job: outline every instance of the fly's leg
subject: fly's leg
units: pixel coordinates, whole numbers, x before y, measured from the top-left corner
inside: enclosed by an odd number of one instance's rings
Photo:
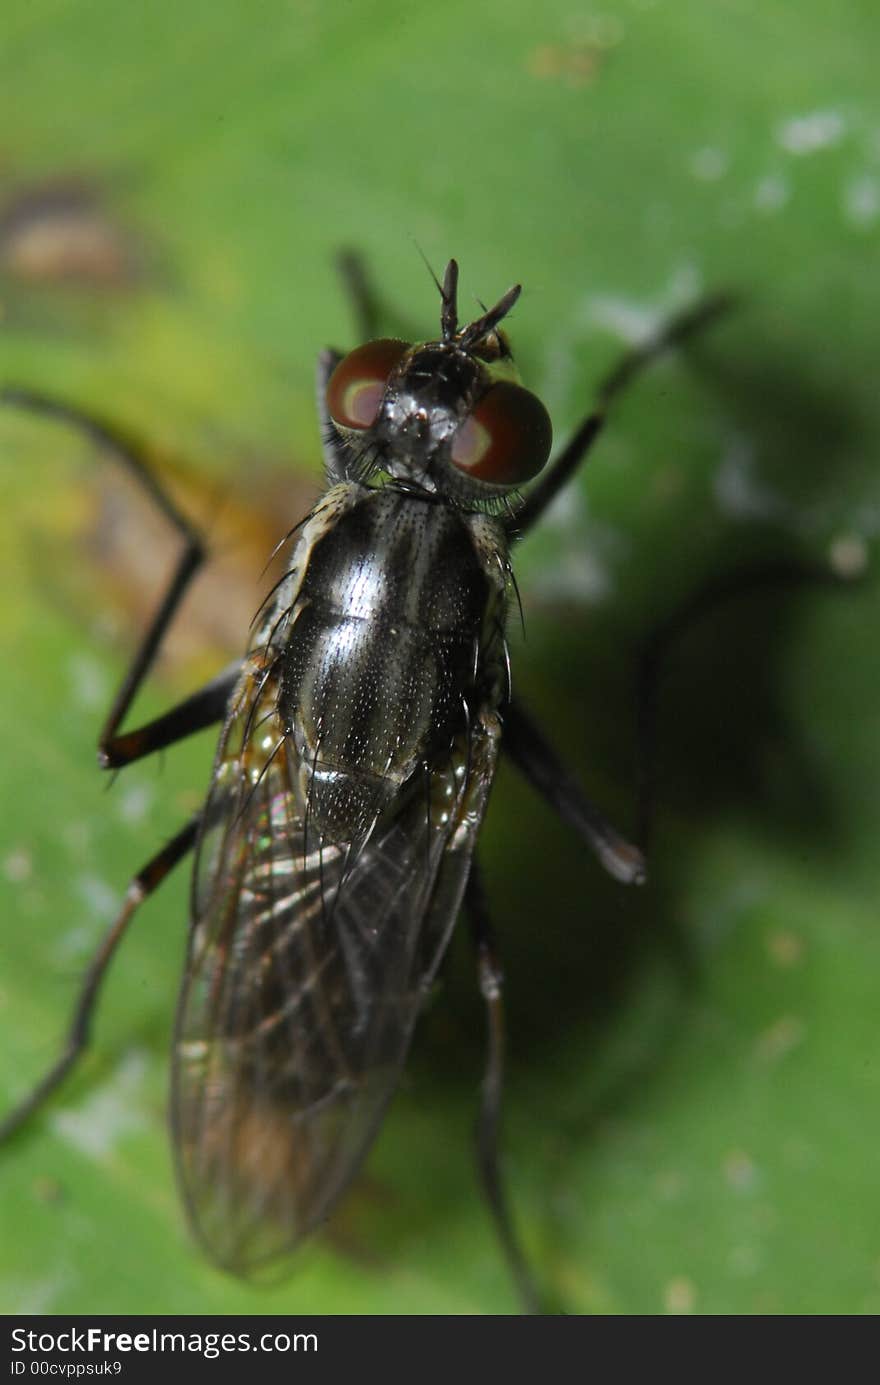
[[[487,1025],[487,1055],[476,1134],[478,1168],[498,1236],[525,1313],[536,1314],[541,1312],[540,1298],[512,1221],[499,1161],[499,1137],[504,1065],[504,1027],[502,993],[502,972],[496,955],[490,919],[477,861],[473,860],[465,896],[465,904],[476,952],[480,990],[486,1005]]]
[[[587,796],[546,739],[537,725],[516,700],[512,699],[504,714],[502,745],[512,760],[532,785],[591,849],[608,872],[624,884],[641,884],[645,878],[645,861],[641,851],[622,837]]]
[[[126,734],[119,730],[186,591],[205,555],[201,538],[157,482],[138,443],[119,428],[57,399],[29,390],[7,387],[0,389],[0,402],[73,427],[110,452],[133,476],[183,539],[183,550],[157,610],[107,715],[99,740],[99,763],[106,768],[119,768],[190,735],[223,717],[238,675],[239,664],[232,665],[205,686],[159,718]],[[87,972],[62,1054],[29,1096],[0,1125],[0,1139],[19,1126],[59,1084],[73,1066],[87,1043],[91,1017],[103,977],[137,907],[162,881],[196,841],[198,819],[187,826],[136,876],[128,888],[123,908],[105,936]]]
[[[87,1046],[93,1013],[100,989],[110,963],[137,909],[194,846],[199,825],[199,817],[195,817],[130,881],[122,908],[106,933],[90,963],[72,1016],[62,1052],[43,1077],[28,1094],[0,1123],[0,1142],[12,1135],[35,1112],[63,1081]]]
[[[182,552],[166,590],[112,704],[99,737],[99,763],[104,767],[118,767],[178,738],[174,735],[132,752],[132,743],[146,736],[148,728],[120,737],[119,729],[153,660],[189,585],[205,558],[204,544],[194,527],[178,509],[153,476],[141,445],[121,428],[64,402],[36,391],[13,387],[5,387],[0,390],[0,402],[70,426],[89,438],[99,447],[108,451],[130,472],[158,509],[178,532],[183,542]],[[187,734],[222,716],[224,703],[208,720],[197,720],[216,708],[219,697],[212,700],[206,688],[202,703],[189,709],[194,722],[182,734]]]
[[[351,305],[356,325],[356,337],[359,344],[375,340],[380,334],[381,311],[378,299],[365,268],[362,257],[354,250],[342,250],[336,257],[337,268],[342,279],[344,289]]]
[[[642,883],[645,878],[645,861],[641,851],[621,837],[575,781],[532,720],[514,700],[505,713],[503,744],[514,762],[564,819],[590,847],[607,870],[622,883]],[[733,306],[728,295],[715,295],[676,316],[653,338],[623,355],[599,385],[595,409],[584,419],[546,474],[504,522],[511,539],[528,533],[586,457],[605,423],[610,406],[640,372],[671,347],[682,344]],[[652,714],[646,711],[639,724],[646,726],[653,724]],[[645,770],[644,784],[651,777]]]
[[[237,659],[207,684],[157,718],[130,732],[117,734],[99,748],[99,762],[103,768],[118,769],[171,745],[223,719],[231,697],[241,673],[242,661]]]
[[[682,344],[729,310],[734,303],[730,296],[719,294],[705,299],[671,319],[654,337],[624,354],[599,385],[594,409],[580,424],[560,454],[537,484],[506,520],[506,527],[510,537],[522,536],[529,531],[587,456],[604,425],[611,405],[636,377],[668,349]]]
[[[356,251],[344,250],[336,256],[336,264],[343,283],[343,287],[351,305],[355,323],[355,333],[358,343],[365,343],[376,339],[380,334],[380,325],[384,315],[379,298],[374,289],[361,256]],[[326,404],[326,390],[331,375],[343,357],[343,353],[333,349],[326,349],[319,354],[317,372],[317,403],[323,447],[325,471],[328,484],[332,486],[356,474],[358,459],[340,437],[331,423]]]
[[[342,287],[351,309],[355,327],[355,342],[360,344],[372,341],[382,336],[389,336],[411,342],[418,340],[418,327],[399,312],[396,306],[377,291],[361,254],[351,249],[344,249],[337,254],[335,263],[342,281]],[[441,294],[445,291],[424,256],[424,263]]]
[[[128,886],[122,908],[102,940],[88,968],[61,1054],[44,1077],[29,1094],[0,1124],[0,1142],[17,1129],[35,1111],[63,1080],[82,1054],[88,1042],[92,1015],[105,974],[136,910],[192,848],[197,838],[200,816],[195,817],[134,878]],[[114,738],[102,762],[106,767],[119,768],[174,743],[222,718],[239,675],[240,663],[236,662],[211,682],[162,716],[134,731]]]

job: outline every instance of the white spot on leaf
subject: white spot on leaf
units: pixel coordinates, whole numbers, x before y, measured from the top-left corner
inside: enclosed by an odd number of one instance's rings
[[[866,229],[873,226],[880,217],[880,182],[872,175],[864,174],[852,179],[845,187],[843,199],[843,209],[846,220],[857,229]]]
[[[143,821],[155,801],[155,791],[151,786],[144,784],[130,784],[118,795],[116,800],[120,819],[128,824],[136,824]]]
[[[714,479],[714,490],[716,501],[722,512],[736,519],[756,518],[777,520],[788,514],[789,504],[756,477],[756,457],[752,446],[743,436],[735,436],[725,450]]]
[[[5,856],[2,863],[3,874],[10,883],[16,884],[24,882],[31,878],[33,866],[31,854],[25,847],[19,846],[11,849]]]
[[[850,579],[862,576],[867,569],[869,557],[866,542],[857,534],[842,534],[834,538],[829,549],[829,562],[836,575],[841,578]]]
[[[109,700],[106,675],[104,671],[98,663],[86,655],[74,655],[69,662],[69,677],[72,696],[77,704],[85,711],[94,711],[103,707]]]
[[[65,1141],[83,1153],[97,1159],[103,1158],[110,1154],[123,1136],[144,1126],[144,1118],[141,1112],[141,1093],[147,1062],[144,1053],[136,1052],[128,1055],[118,1067],[109,1083],[76,1108],[62,1110],[52,1117],[52,1126]]]
[[[552,572],[548,570],[532,579],[529,584],[529,593],[539,599],[554,600],[571,600],[579,603],[594,604],[606,598],[614,588],[613,579],[609,570],[595,553],[582,551],[568,551],[553,564]]]
[[[797,156],[804,156],[835,145],[844,137],[846,126],[843,116],[838,111],[826,110],[813,112],[784,121],[777,127],[776,138],[779,145],[787,152]]]
[[[580,315],[584,321],[606,327],[628,345],[639,346],[649,341],[665,326],[674,313],[697,298],[701,289],[702,277],[697,266],[689,261],[677,266],[664,287],[654,300],[642,301],[611,294],[597,294],[589,296],[584,304]]]
[[[664,1287],[664,1306],[667,1313],[672,1314],[688,1314],[693,1312],[695,1308],[697,1295],[695,1286],[691,1280],[683,1276],[679,1276],[670,1280]]]
[[[789,182],[780,174],[770,174],[759,180],[755,190],[754,203],[757,210],[763,213],[772,213],[781,209],[788,201],[790,194]]]
[[[690,159],[690,170],[694,177],[702,181],[716,181],[723,177],[729,166],[728,158],[721,150],[711,147],[703,147],[695,152]]]
[[[76,878],[76,891],[88,908],[93,917],[109,922],[115,915],[119,907],[119,894],[109,883],[94,875],[84,874]]]
[[[40,1280],[27,1280],[7,1278],[0,1281],[0,1300],[5,1306],[5,1312],[23,1316],[44,1315],[53,1312],[59,1297],[73,1282],[70,1272],[66,1270],[59,1270]]]

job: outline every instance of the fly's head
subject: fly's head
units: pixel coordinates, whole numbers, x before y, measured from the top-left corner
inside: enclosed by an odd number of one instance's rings
[[[539,473],[548,459],[552,438],[551,422],[542,402],[520,384],[507,343],[498,326],[519,297],[520,287],[515,286],[477,320],[459,328],[456,298],[458,267],[453,259],[447,267],[442,288],[441,337],[437,340],[415,345],[396,339],[379,339],[355,349],[338,363],[327,386],[327,407],[331,423],[351,460],[351,474],[364,481],[384,474],[400,485],[439,496],[468,509],[488,508]]]

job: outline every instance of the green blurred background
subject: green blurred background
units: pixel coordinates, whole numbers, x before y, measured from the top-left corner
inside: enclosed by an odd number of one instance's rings
[[[510,328],[525,378],[547,401],[560,439],[588,406],[591,386],[625,344],[702,290],[734,288],[742,307],[689,353],[660,363],[624,401],[583,476],[518,556],[527,640],[512,631],[514,676],[596,796],[628,831],[634,822],[633,676],[640,642],[702,582],[755,561],[808,558],[863,577],[847,585],[755,590],[693,626],[668,660],[661,703],[660,798],[650,885],[636,894],[614,884],[508,770],[498,776],[483,852],[507,969],[511,1046],[504,1145],[514,1204],[541,1283],[569,1312],[866,1313],[880,1310],[880,1069],[877,1052],[880,669],[875,552],[879,515],[880,117],[876,76],[880,15],[866,0],[601,0],[436,5],[303,0],[119,5],[107,0],[7,0],[0,16],[0,378],[54,391],[123,423],[149,442],[158,472],[213,534],[223,562],[183,613],[179,635],[137,708],[146,719],[242,647],[265,553],[321,486],[312,365],[321,346],[352,342],[353,324],[332,260],[340,246],[361,250],[381,290],[390,331],[434,332],[438,301],[416,247],[440,270],[450,253],[461,261],[463,307],[525,284]],[[164,1124],[168,1038],[185,934],[185,869],[144,910],[108,981],[92,1053],[56,1099],[0,1155],[0,1308],[6,1312],[511,1312],[517,1308],[472,1176],[470,1134],[482,1060],[482,1022],[466,937],[459,937],[364,1179],[282,1287],[259,1291],[216,1273],[190,1245],[176,1198]],[[105,786],[93,765],[96,729],[174,551],[108,462],[61,430],[6,414],[0,421],[2,807],[0,811],[0,1092],[14,1100],[54,1052],[84,963],[134,871],[200,800],[213,751],[207,734]]]

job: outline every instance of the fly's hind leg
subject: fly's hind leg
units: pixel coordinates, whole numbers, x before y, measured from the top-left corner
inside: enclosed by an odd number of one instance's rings
[[[541,1313],[541,1300],[512,1220],[499,1160],[499,1139],[504,1063],[504,1026],[502,992],[502,972],[498,961],[486,899],[476,858],[472,864],[465,895],[465,906],[476,952],[480,990],[486,1006],[487,1026],[487,1056],[476,1130],[477,1157],[480,1176],[502,1249],[525,1314]]]
[[[121,910],[107,931],[87,969],[61,1054],[34,1088],[7,1117],[0,1120],[0,1142],[15,1131],[54,1092],[77,1062],[88,1044],[92,1018],[101,985],[114,955],[137,909],[193,847],[197,839],[201,815],[197,815],[134,877],[128,887]],[[109,767],[118,768],[171,744],[223,717],[241,667],[237,662],[207,685],[162,716],[132,732],[114,738],[112,750],[102,762]]]
[[[110,963],[137,909],[193,847],[200,823],[197,816],[181,830],[132,880],[128,887],[122,908],[104,936],[88,967],[73,1013],[61,1053],[45,1074],[26,1096],[0,1122],[0,1142],[13,1135],[50,1096],[66,1077],[87,1047],[95,1007],[100,989]]]
[[[118,769],[222,719],[241,668],[235,663],[168,712],[145,725],[128,732],[119,731],[189,585],[206,556],[201,536],[166,494],[151,471],[144,449],[121,428],[62,401],[30,389],[0,387],[0,403],[58,422],[79,431],[109,453],[128,470],[182,539],[182,551],[157,609],[107,714],[99,739],[99,762],[103,768]],[[153,891],[196,842],[198,820],[187,825],[130,883],[122,909],[107,932],[87,972],[62,1053],[33,1091],[0,1125],[0,1138],[18,1127],[59,1085],[85,1048],[97,995],[111,960],[139,904]]]

